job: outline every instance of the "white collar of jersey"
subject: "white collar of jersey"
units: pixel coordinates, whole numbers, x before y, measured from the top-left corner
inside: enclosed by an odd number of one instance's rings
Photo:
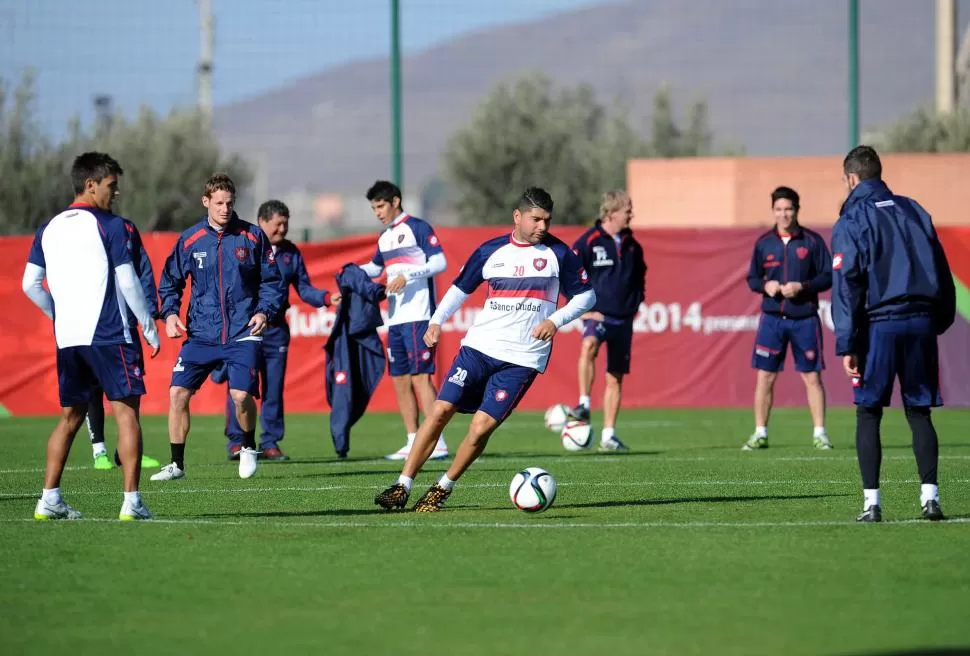
[[[396,217],[392,223],[392,227],[395,227],[406,220],[411,217],[405,212],[403,212],[397,217]]]

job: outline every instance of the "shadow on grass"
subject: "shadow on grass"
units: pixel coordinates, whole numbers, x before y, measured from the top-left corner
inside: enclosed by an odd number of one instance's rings
[[[557,508],[601,508],[635,506],[654,506],[693,503],[726,503],[772,501],[801,500],[852,496],[847,493],[833,494],[783,495],[751,496],[707,496],[672,498],[624,500],[617,500],[570,504],[556,504]]]

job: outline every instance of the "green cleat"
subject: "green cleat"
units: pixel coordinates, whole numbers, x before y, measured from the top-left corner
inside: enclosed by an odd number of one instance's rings
[[[742,447],[742,450],[749,451],[768,448],[768,438],[765,436],[760,436],[753,434]]]
[[[102,454],[94,457],[94,468],[97,470],[111,470],[114,466],[107,454]]]
[[[155,468],[160,467],[160,462],[152,457],[145,455],[143,455],[141,459],[141,464],[142,468]]]
[[[821,435],[813,438],[813,445],[815,449],[822,450],[830,450],[834,448],[826,435]]]

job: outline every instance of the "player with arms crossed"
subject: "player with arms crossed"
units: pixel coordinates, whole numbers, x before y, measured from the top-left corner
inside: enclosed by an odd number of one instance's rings
[[[256,407],[253,398],[257,391],[260,342],[267,325],[277,317],[285,290],[268,238],[256,225],[240,220],[233,210],[236,190],[233,181],[226,174],[216,174],[206,182],[202,202],[208,216],[181,234],[166,262],[159,286],[161,313],[166,323],[166,333],[172,340],[188,334],[174,366],[170,389],[169,433],[172,462],[150,478],[156,482],[185,478],[184,456],[185,444],[190,427],[190,400],[209,374],[222,365],[227,368],[230,393],[243,434],[243,445],[239,454],[239,477],[248,478],[255,474],[258,454],[255,441]],[[178,318],[187,277],[191,277],[191,297],[185,324]]]
[[[380,235],[374,259],[361,267],[368,276],[375,278],[386,268],[388,311],[388,372],[392,379],[401,415],[408,435],[406,444],[396,452],[385,457],[391,460],[403,460],[408,456],[418,428],[418,399],[426,417],[435,401],[436,393],[431,376],[435,373],[434,348],[426,344],[423,339],[431,314],[435,311],[436,295],[434,276],[444,271],[448,265],[441,245],[431,226],[401,210],[401,190],[389,181],[377,181],[367,192],[366,196],[376,216],[386,228]],[[440,436],[431,458],[442,459],[449,455],[444,436]]]
[[[274,321],[269,322],[260,346],[259,371],[261,397],[260,414],[261,431],[258,458],[268,460],[290,460],[278,447],[285,435],[284,405],[284,388],[290,333],[285,314],[289,306],[288,291],[291,285],[295,288],[301,300],[314,307],[323,307],[340,303],[341,295],[312,287],[302,254],[297,246],[287,239],[290,210],[281,200],[270,200],[261,204],[257,212],[258,225],[269,240],[284,286],[281,306]],[[228,448],[230,461],[238,459],[243,444],[244,432],[239,423],[231,393],[227,389],[226,420],[226,435],[229,439]],[[226,370],[225,366],[213,374],[213,382],[224,382]]]
[[[438,437],[456,412],[474,413],[467,434],[446,474],[423,495],[414,508],[418,512],[440,511],[458,479],[483,452],[491,435],[517,406],[539,373],[546,371],[555,334],[563,326],[580,317],[595,304],[595,294],[578,258],[565,243],[548,233],[554,202],[546,191],[532,186],[524,192],[513,211],[514,231],[483,243],[470,257],[432,317],[424,341],[431,347],[440,339],[441,326],[482,283],[488,284],[489,296],[465,337],[429,416],[423,422],[397,482],[377,495],[375,503],[388,511],[405,507],[414,478],[432,453]],[[556,309],[560,292],[570,301],[563,307]]]
[[[842,357],[845,371],[852,381],[856,411],[856,444],[864,495],[863,511],[856,519],[861,522],[881,522],[879,479],[882,454],[880,432],[883,408],[890,405],[895,378],[899,378],[905,415],[912,432],[912,445],[921,482],[921,517],[933,521],[945,519],[940,506],[937,475],[938,437],[931,419],[931,408],[943,405],[940,389],[937,339],[954,323],[956,308],[955,287],[947,259],[929,215],[915,200],[894,194],[882,180],[881,162],[874,148],[859,145],[847,154],[843,166],[843,179],[850,193],[833,228],[833,315],[836,337],[836,354]]]
[[[61,498],[59,485],[69,451],[95,393],[100,402],[101,390],[110,400],[118,428],[118,448],[123,470],[124,500],[118,517],[122,520],[147,520],[153,517],[139,496],[142,442],[139,414],[140,397],[145,394],[142,348],[129,320],[128,307],[141,325],[146,340],[152,347],[151,358],[159,353],[159,338],[131,259],[131,239],[123,219],[111,213],[123,168],[106,153],[87,152],[74,159],[71,172],[75,196],[73,204],[37,230],[23,277],[23,291],[54,323],[61,416],[48,441],[44,488],[33,513],[36,520],[78,519],[81,515]],[[46,278],[50,292],[42,285]]]
[[[603,401],[604,418],[599,450],[604,452],[629,450],[615,435],[615,427],[621,403],[623,377],[629,373],[633,333],[633,320],[644,298],[646,265],[642,248],[629,228],[633,215],[632,201],[626,191],[610,191],[603,194],[599,218],[593,227],[578,238],[572,248],[589,274],[597,297],[593,311],[584,315],[584,333],[578,364],[578,376],[580,391],[579,404],[571,411],[574,416],[583,421],[590,421],[590,394],[595,374],[595,362],[602,342],[607,343],[606,382]]]
[[[752,367],[758,371],[754,399],[755,431],[741,448],[747,451],[768,447],[768,425],[773,399],[773,388],[779,371],[783,370],[789,342],[796,368],[805,384],[808,404],[814,425],[813,444],[818,449],[827,450],[832,448],[825,429],[825,393],[820,373],[824,368],[821,322],[818,313],[818,294],[831,288],[832,275],[830,254],[821,235],[799,225],[798,216],[800,201],[798,193],[789,187],[777,187],[771,195],[775,226],[756,241],[747,279],[749,289],[762,296],[762,314],[759,322],[752,359]]]

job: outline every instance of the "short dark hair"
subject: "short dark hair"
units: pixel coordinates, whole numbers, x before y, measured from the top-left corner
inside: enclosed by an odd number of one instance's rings
[[[534,208],[543,209],[551,214],[553,210],[554,204],[552,197],[547,191],[539,187],[529,187],[523,193],[518,200],[515,207],[521,212],[527,212]]]
[[[75,194],[81,194],[85,189],[86,181],[90,179],[99,182],[109,175],[119,176],[124,174],[120,164],[108,154],[99,152],[85,152],[74,159],[71,170],[72,183]]]
[[[290,211],[286,204],[279,200],[272,199],[264,202],[259,206],[257,214],[258,220],[267,221],[271,219],[274,215],[278,214],[288,219],[290,216]]]
[[[224,173],[216,173],[207,180],[204,191],[204,195],[210,198],[216,191],[225,191],[231,193],[234,197],[236,194],[236,188],[234,182],[228,174]]]
[[[396,196],[399,200],[403,199],[400,188],[395,184],[389,181],[383,180],[378,180],[366,191],[366,199],[371,202],[376,200],[391,203]]]
[[[792,188],[785,186],[778,186],[771,194],[772,208],[778,199],[784,199],[789,200],[792,204],[795,211],[799,210],[800,206],[800,198],[798,193]]]
[[[866,145],[861,145],[852,149],[845,158],[843,164],[844,175],[855,174],[862,180],[875,179],[881,179],[882,169],[880,158],[874,148]]]

